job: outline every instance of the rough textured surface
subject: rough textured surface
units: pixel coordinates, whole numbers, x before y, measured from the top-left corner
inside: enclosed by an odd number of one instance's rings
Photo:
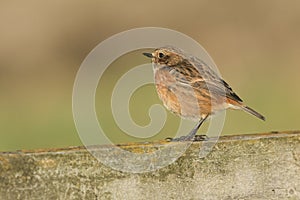
[[[152,172],[134,174],[114,170],[100,163],[83,148],[77,148],[31,151],[10,152],[0,153],[0,199],[106,199],[246,199],[300,199],[300,132],[290,132],[222,137],[208,156],[200,159],[198,155],[202,142],[194,142],[183,156],[171,165]],[[146,147],[150,150],[154,144],[134,144],[120,145],[124,149],[138,152]],[[106,150],[114,162],[114,153],[109,145],[100,147]]]

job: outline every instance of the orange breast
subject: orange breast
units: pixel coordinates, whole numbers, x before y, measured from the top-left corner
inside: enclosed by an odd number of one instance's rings
[[[211,98],[207,95],[201,94],[201,90],[192,88],[191,86],[177,82],[173,76],[167,71],[160,71],[155,74],[155,82],[158,95],[167,109],[179,116],[186,118],[197,120],[204,115],[211,115]]]

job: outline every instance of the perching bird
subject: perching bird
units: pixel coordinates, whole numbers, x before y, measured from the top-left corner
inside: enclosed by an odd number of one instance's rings
[[[181,137],[173,140],[193,140],[202,123],[210,116],[225,109],[236,109],[243,110],[257,117],[262,120],[265,120],[265,117],[244,104],[242,100],[222,78],[208,65],[200,59],[186,53],[181,49],[169,46],[158,48],[152,53],[142,53],[147,57],[151,58],[153,66],[155,83],[158,95],[167,109],[181,117],[199,121],[187,136]]]

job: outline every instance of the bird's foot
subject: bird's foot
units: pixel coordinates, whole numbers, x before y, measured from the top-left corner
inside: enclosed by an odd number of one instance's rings
[[[186,141],[203,141],[208,139],[209,138],[205,135],[198,135],[192,136],[186,135],[188,136],[183,136],[176,138],[170,138],[170,137],[165,139],[166,141],[171,142]]]
[[[195,135],[194,140],[195,141],[204,141],[209,139],[210,138],[206,135]]]

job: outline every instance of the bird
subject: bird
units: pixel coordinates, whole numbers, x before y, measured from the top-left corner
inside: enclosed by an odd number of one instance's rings
[[[158,48],[156,48],[152,53],[146,52],[142,54],[151,59],[154,75],[154,83],[159,97],[165,107],[170,111],[176,115],[183,118],[198,121],[191,131],[187,135],[177,138],[171,139],[174,141],[193,141],[198,130],[204,121],[216,114],[227,109],[242,110],[253,115],[258,118],[265,121],[265,117],[245,104],[241,98],[235,93],[228,83],[223,80],[212,68],[212,67],[201,59],[193,55],[186,52],[179,48],[170,45]]]

